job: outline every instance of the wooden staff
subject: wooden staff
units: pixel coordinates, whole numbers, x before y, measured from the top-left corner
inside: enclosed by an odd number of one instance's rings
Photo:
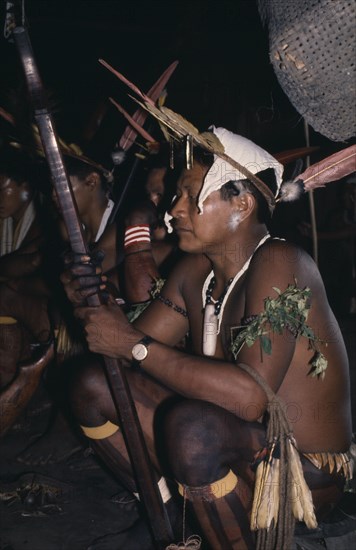
[[[158,488],[155,474],[151,464],[134,403],[130,391],[122,365],[112,358],[104,357],[105,366],[112,396],[115,404],[142,502],[145,507],[156,548],[162,549],[173,540],[173,535],[166,511]],[[42,83],[37,68],[27,30],[23,27],[15,24],[12,33],[24,70],[34,114],[58,199],[68,233],[71,247],[74,253],[84,255],[88,253],[77,211],[71,187],[67,177],[51,117],[47,109]],[[87,299],[88,306],[99,306],[101,302],[99,294]]]

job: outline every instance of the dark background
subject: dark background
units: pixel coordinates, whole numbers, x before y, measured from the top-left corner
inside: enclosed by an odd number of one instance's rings
[[[250,138],[272,152],[303,146],[305,142],[302,118],[295,110],[278,84],[269,61],[267,30],[262,26],[255,0],[134,1],[97,0],[27,0],[25,6],[33,48],[42,77],[50,95],[59,132],[68,141],[83,142],[83,132],[90,117],[98,106],[105,103],[110,95],[125,105],[131,113],[136,107],[127,97],[127,88],[97,62],[102,57],[146,92],[170,62],[178,59],[180,63],[168,86],[168,99],[166,104],[186,117],[202,130],[212,123],[226,127]],[[19,93],[20,73],[14,45],[6,44],[2,37],[1,42],[2,82],[0,92],[0,105],[10,110]],[[88,149],[95,149],[99,155],[119,137],[125,125],[122,116],[110,106],[95,140]],[[325,149],[335,148],[335,144],[311,131],[313,144],[321,144]]]
[[[110,154],[126,126],[125,120],[108,101],[110,95],[132,113],[137,107],[128,96],[128,88],[97,62],[102,57],[146,92],[173,60],[179,60],[179,65],[169,83],[166,105],[186,117],[202,131],[213,123],[248,137],[272,153],[305,146],[304,120],[294,108],[278,83],[269,60],[268,33],[261,21],[256,0],[158,0],[125,2],[118,0],[26,0],[25,7],[33,49],[41,75],[49,95],[51,107],[60,136],[68,142],[78,143],[87,155],[111,168]],[[14,44],[9,44],[0,36],[1,69],[0,106],[26,120],[27,103],[21,68]],[[320,148],[310,159],[314,162],[348,145],[333,142],[310,128],[310,144]],[[316,190],[318,225],[322,225],[328,210],[333,206],[337,192],[331,185],[329,192]],[[305,199],[298,207],[285,207],[282,222],[294,227],[298,220],[308,218],[308,205]],[[84,140],[90,118],[97,112],[104,114],[99,130],[91,141]],[[6,138],[15,132],[10,125],[0,120],[0,138]],[[156,124],[151,122],[150,130],[159,139],[163,138]],[[1,1],[0,21],[4,21],[5,0]]]

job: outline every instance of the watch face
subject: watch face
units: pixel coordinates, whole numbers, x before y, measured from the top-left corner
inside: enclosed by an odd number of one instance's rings
[[[132,355],[135,360],[140,361],[144,360],[146,357],[148,353],[147,347],[143,344],[141,343],[139,343],[135,345],[132,350]]]

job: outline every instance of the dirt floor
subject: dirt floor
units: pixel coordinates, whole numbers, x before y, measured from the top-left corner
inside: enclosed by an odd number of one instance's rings
[[[27,409],[0,443],[0,550],[149,550],[151,546],[150,535],[136,500],[119,485],[93,454],[87,443],[76,436],[55,410],[46,387],[43,383]],[[349,353],[352,390],[352,396],[356,395],[356,361],[355,316],[340,322]],[[353,414],[354,430],[356,423],[356,399],[353,397]]]

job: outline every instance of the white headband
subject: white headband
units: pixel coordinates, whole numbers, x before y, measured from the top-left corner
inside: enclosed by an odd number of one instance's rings
[[[209,129],[217,136],[224,148],[225,154],[249,170],[252,174],[256,174],[271,167],[275,172],[277,187],[275,197],[278,195],[281,184],[284,167],[271,155],[263,149],[248,139],[233,133],[223,128],[216,128],[212,125]],[[214,154],[214,162],[205,177],[198,199],[198,204],[199,212],[203,213],[203,203],[210,194],[219,189],[229,181],[247,179],[245,175],[225,160]],[[173,231],[170,221],[173,217],[166,212],[165,221],[169,233]]]
[[[249,170],[252,174],[256,174],[271,167],[275,172],[277,187],[276,197],[282,182],[283,166],[275,158],[263,149],[251,141],[239,135],[233,133],[223,128],[216,128],[212,125],[208,130],[212,130],[224,147],[226,156],[227,155]],[[214,162],[204,179],[203,185],[198,198],[198,207],[201,213],[203,210],[203,203],[211,193],[218,190],[229,181],[241,180],[247,177],[225,160],[214,154]]]

